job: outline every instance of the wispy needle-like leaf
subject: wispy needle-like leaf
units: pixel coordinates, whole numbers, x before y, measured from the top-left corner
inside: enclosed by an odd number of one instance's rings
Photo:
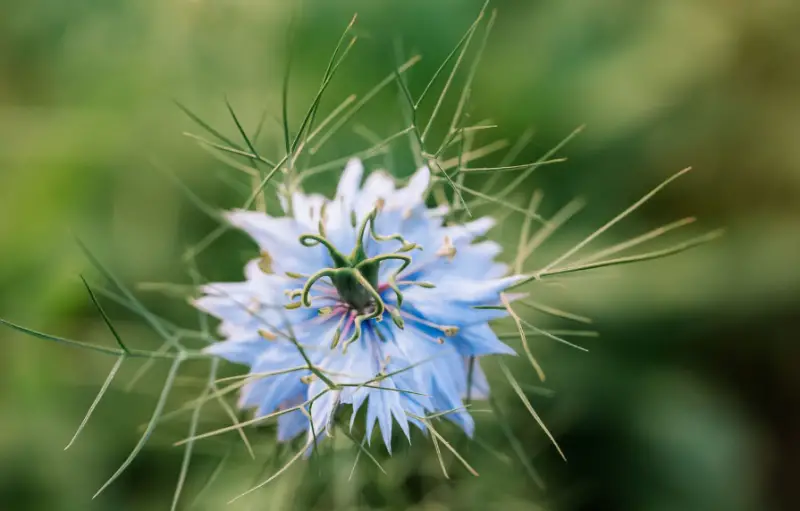
[[[517,381],[507,367],[502,361],[498,361],[501,370],[524,405],[525,407],[542,429],[555,447],[561,457],[566,461],[566,457],[553,436],[548,429],[542,420],[536,412],[520,387]]]
[[[113,380],[127,355],[122,355],[117,360],[112,368],[93,402],[90,406],[82,421],[71,439],[64,449],[65,450],[69,449],[74,443],[88,422],[89,419]]]
[[[185,360],[185,356],[181,353],[173,362],[163,387],[162,391],[155,408],[150,421],[142,436],[127,458],[117,470],[101,487],[94,495],[93,499],[99,495],[119,477],[128,467],[133,461],[142,449],[150,437],[156,425],[166,403],[167,398],[171,390],[180,365]]]
[[[522,345],[530,363],[533,367],[541,381],[545,381],[546,377],[544,372],[536,359],[533,355],[528,344],[525,332],[520,317],[515,312],[505,294],[501,293],[500,297],[504,306],[516,324]]]
[[[120,348],[127,354],[130,354],[130,352],[121,339],[117,331],[111,322],[109,318],[100,304],[91,288],[84,278],[80,276],[81,280],[85,287],[94,305],[102,317],[105,323],[111,332]]]
[[[265,486],[281,475],[303,456],[304,453],[312,446],[313,442],[309,441],[280,469],[274,474],[264,481],[242,493],[232,499],[228,502],[230,504],[251,493]]]

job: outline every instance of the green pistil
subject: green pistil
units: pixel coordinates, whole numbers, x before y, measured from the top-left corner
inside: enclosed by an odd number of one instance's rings
[[[350,271],[337,273],[331,279],[341,299],[352,306],[356,310],[360,312],[365,310],[372,300],[372,294],[361,282],[366,281],[367,286],[374,290],[377,286],[377,268],[373,267],[368,268],[350,269]],[[363,280],[359,279],[355,272],[359,272]]]
[[[360,338],[362,322],[371,319],[381,319],[386,309],[385,305],[377,289],[381,262],[389,260],[398,260],[403,263],[389,276],[388,285],[396,295],[398,309],[402,304],[403,296],[396,282],[397,276],[411,264],[411,256],[403,253],[422,248],[415,244],[407,241],[399,234],[384,236],[376,234],[374,222],[383,204],[379,203],[362,222],[357,231],[358,235],[356,245],[349,255],[342,254],[326,237],[323,222],[320,222],[319,234],[303,234],[299,239],[300,243],[307,247],[322,245],[329,251],[335,267],[323,269],[308,277],[302,289],[293,291],[290,295],[292,298],[300,296],[301,302],[291,302],[286,308],[311,307],[310,290],[316,282],[325,277],[329,278],[336,289],[340,298],[359,314],[354,319],[352,335],[344,342],[343,349]],[[364,238],[368,230],[375,242],[398,241],[403,244],[396,252],[368,258],[364,245]],[[402,322],[395,321],[402,329]],[[334,345],[339,343],[337,335]]]

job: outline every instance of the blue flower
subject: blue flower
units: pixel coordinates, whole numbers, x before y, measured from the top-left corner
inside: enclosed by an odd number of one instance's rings
[[[296,193],[282,203],[287,216],[277,218],[255,211],[232,211],[226,215],[231,224],[247,232],[258,244],[263,255],[247,264],[244,282],[208,284],[202,287],[203,294],[194,305],[221,320],[220,331],[225,340],[207,347],[207,352],[249,367],[251,377],[242,388],[239,407],[254,410],[256,417],[278,414],[278,439],[286,442],[305,432],[311,440],[331,429],[339,409],[352,406],[351,427],[360,407],[366,406],[366,427],[368,439],[376,422],[389,451],[394,423],[410,438],[409,423],[426,430],[419,418],[439,411],[472,436],[475,423],[462,402],[468,394],[475,399],[485,398],[489,390],[485,376],[477,362],[470,368],[472,357],[515,353],[496,336],[487,323],[506,314],[502,308],[475,308],[501,305],[500,293],[518,278],[505,276],[508,267],[495,261],[501,246],[491,241],[473,242],[493,227],[493,221],[485,217],[460,226],[443,225],[446,208],[427,209],[424,199],[431,179],[427,167],[416,172],[402,189],[387,175],[374,171],[361,187],[363,167],[359,160],[351,160],[344,170],[334,199]]]

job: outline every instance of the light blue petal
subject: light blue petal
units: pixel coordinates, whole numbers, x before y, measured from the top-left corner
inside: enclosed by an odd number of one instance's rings
[[[362,162],[358,159],[354,159],[349,160],[343,172],[337,187],[336,200],[340,202],[347,213],[352,210],[358,197],[360,184],[363,176],[364,168]]]
[[[294,216],[295,220],[302,229],[307,232],[316,232],[321,218],[321,213],[328,201],[324,196],[317,194],[304,194],[296,191],[292,196]]]
[[[214,343],[206,347],[203,351],[209,354],[218,356],[230,362],[241,364],[252,365],[264,350],[268,348],[266,340],[257,335],[249,337],[228,340]]]
[[[373,398],[370,398],[369,406],[376,406],[378,414],[378,420],[382,435],[383,440],[388,452],[391,454],[391,446],[393,421],[391,411],[397,399],[397,393],[393,391],[383,391],[375,389],[372,391],[373,396],[380,395],[380,399],[375,403],[373,403]]]
[[[471,326],[461,329],[455,337],[450,340],[454,343],[460,354],[464,356],[478,356],[495,354],[516,355],[514,350],[500,340],[488,324],[483,323]]]
[[[430,171],[427,166],[423,166],[414,173],[409,180],[406,187],[398,189],[387,199],[386,209],[389,210],[397,209],[405,211],[415,207],[423,202],[423,196],[430,183]]]
[[[394,180],[384,171],[373,171],[367,178],[356,202],[354,206],[355,211],[359,219],[362,219],[374,209],[377,202],[381,200],[388,202],[390,200],[395,189]]]
[[[277,438],[279,442],[287,442],[292,440],[309,429],[309,421],[305,414],[301,411],[297,410],[283,415],[280,415],[277,420],[278,424],[278,434]]]
[[[311,230],[315,231],[317,227],[302,224],[292,218],[275,218],[259,212],[237,210],[226,213],[226,217],[231,224],[249,234],[258,244],[262,251],[270,253],[274,270],[278,273],[289,271],[304,273],[312,273],[322,268],[326,260],[327,253],[321,246],[313,247],[305,247],[299,243],[299,236]]]

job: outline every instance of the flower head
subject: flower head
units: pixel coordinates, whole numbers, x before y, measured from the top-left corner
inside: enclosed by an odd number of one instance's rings
[[[250,235],[260,246],[262,256],[246,265],[244,282],[206,284],[196,306],[221,320],[220,331],[225,340],[207,347],[208,352],[249,367],[252,378],[242,389],[239,407],[255,410],[256,417],[287,410],[278,417],[278,439],[285,442],[305,432],[314,436],[329,431],[343,406],[352,406],[351,427],[359,409],[366,405],[366,425],[368,437],[377,422],[388,450],[394,423],[409,437],[409,422],[424,430],[419,418],[441,411],[471,436],[475,425],[462,400],[468,395],[478,399],[487,395],[488,385],[479,364],[470,365],[471,358],[494,354],[513,354],[513,350],[499,340],[487,323],[506,314],[504,310],[475,307],[501,305],[500,293],[517,279],[505,276],[507,267],[493,260],[501,248],[492,241],[473,242],[494,226],[490,218],[482,218],[460,226],[442,225],[446,208],[427,209],[424,199],[431,175],[426,167],[416,172],[404,188],[397,188],[390,176],[374,171],[361,187],[363,167],[359,160],[351,160],[343,172],[334,199],[296,193],[282,203],[287,216],[277,218],[255,211],[232,211],[227,220]]]

